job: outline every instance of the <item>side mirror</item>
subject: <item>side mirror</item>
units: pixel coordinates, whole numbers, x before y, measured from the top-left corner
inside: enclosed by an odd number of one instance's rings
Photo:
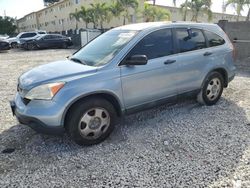
[[[135,56],[128,57],[123,64],[124,65],[146,65],[148,60],[146,55],[133,55]]]

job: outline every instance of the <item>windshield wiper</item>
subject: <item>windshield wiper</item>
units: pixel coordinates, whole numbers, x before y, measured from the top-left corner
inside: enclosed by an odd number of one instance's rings
[[[69,60],[79,63],[84,64],[82,65],[87,65],[86,62],[83,61],[77,58],[72,57],[74,58],[69,58]]]

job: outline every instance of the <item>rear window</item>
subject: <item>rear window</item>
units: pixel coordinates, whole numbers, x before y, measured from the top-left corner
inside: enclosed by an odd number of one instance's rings
[[[177,41],[179,45],[180,52],[184,52],[196,50],[206,48],[206,43],[205,38],[201,30],[197,29],[188,29],[185,28],[181,29],[176,29],[176,35]]]
[[[225,44],[225,40],[223,38],[216,34],[209,31],[204,31],[205,34],[207,38],[209,45],[209,47],[217,46]]]

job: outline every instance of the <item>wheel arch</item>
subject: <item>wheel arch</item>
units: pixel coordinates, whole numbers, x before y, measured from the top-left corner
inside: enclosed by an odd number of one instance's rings
[[[121,117],[123,113],[122,110],[122,106],[120,101],[117,96],[109,92],[101,92],[97,93],[92,93],[85,95],[80,96],[75,99],[68,105],[64,111],[62,118],[62,123],[60,124],[64,126],[66,120],[68,115],[69,115],[70,110],[72,109],[74,105],[80,102],[89,98],[93,98],[96,97],[105,99],[111,103],[115,109],[116,112],[118,117]]]
[[[228,85],[228,74],[225,68],[220,67],[218,68],[212,69],[212,70],[208,72],[208,73],[205,77],[203,81],[202,86],[202,88],[209,74],[213,72],[217,72],[221,74],[224,80],[224,87],[227,87]]]

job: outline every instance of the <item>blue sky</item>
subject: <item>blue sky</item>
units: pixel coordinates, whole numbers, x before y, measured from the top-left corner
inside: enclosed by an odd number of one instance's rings
[[[3,16],[5,11],[7,16],[15,17],[20,18],[27,14],[38,10],[43,8],[43,0],[0,0],[0,15]],[[213,0],[212,11],[217,12],[221,12],[222,10],[222,4],[223,0]],[[172,0],[156,0],[158,4],[165,5],[172,5]],[[227,10],[227,13],[235,14],[235,12],[230,6]],[[183,2],[185,1],[183,0],[177,0],[177,6]],[[247,13],[247,10],[242,13],[244,15],[248,14]]]

